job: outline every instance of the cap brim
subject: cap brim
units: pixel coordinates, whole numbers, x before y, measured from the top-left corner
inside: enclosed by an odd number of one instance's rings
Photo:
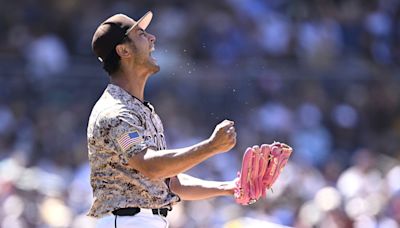
[[[151,21],[153,16],[153,13],[150,11],[148,11],[145,15],[140,18],[133,26],[126,31],[126,35],[127,34],[133,29],[137,26],[144,30],[147,28]]]

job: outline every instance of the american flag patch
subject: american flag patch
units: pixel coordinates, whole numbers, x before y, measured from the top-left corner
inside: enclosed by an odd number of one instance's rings
[[[142,142],[142,137],[140,137],[138,132],[127,132],[129,133],[125,133],[118,138],[117,141],[120,146],[121,147],[123,151],[125,151],[130,148],[130,147],[134,145]]]

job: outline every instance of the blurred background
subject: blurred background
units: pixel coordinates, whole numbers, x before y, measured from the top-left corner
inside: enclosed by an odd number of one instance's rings
[[[209,137],[215,125],[226,118],[234,120],[238,134],[237,146],[231,152],[216,156],[188,172],[194,176],[212,180],[232,180],[240,167],[243,151],[249,146],[276,141],[286,142],[294,147],[294,154],[271,192],[263,199],[250,206],[238,206],[228,197],[196,202],[183,202],[176,206],[168,218],[172,228],[221,227],[231,228],[246,227],[274,227],[270,224],[299,227],[330,227],[395,228],[400,226],[400,0],[254,0],[188,1],[180,0],[148,1],[64,0],[1,0],[0,17],[0,144],[0,225],[9,228],[42,227],[94,227],[94,220],[85,216],[92,199],[89,177],[86,138],[87,121],[92,107],[108,83],[108,78],[91,51],[91,38],[98,24],[115,13],[121,12],[137,19],[150,9],[156,14],[147,31],[157,36],[156,55],[162,70],[149,80],[144,97],[153,104],[164,123],[169,149],[187,146]]]

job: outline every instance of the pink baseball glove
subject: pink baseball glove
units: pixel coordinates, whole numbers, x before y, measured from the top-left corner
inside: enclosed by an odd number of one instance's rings
[[[263,144],[261,147],[257,146],[247,148],[243,156],[241,171],[238,174],[238,179],[236,183],[235,196],[236,202],[243,205],[248,205],[257,201],[261,196],[265,197],[266,190],[271,188],[286,164],[292,152],[292,148],[284,143],[275,142],[272,144]]]

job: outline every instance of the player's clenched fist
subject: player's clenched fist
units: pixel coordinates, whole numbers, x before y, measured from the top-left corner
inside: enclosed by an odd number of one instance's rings
[[[224,120],[216,126],[214,131],[209,139],[210,143],[210,146],[217,152],[224,152],[228,151],[234,147],[236,143],[236,132],[234,126],[234,122],[229,120]]]

